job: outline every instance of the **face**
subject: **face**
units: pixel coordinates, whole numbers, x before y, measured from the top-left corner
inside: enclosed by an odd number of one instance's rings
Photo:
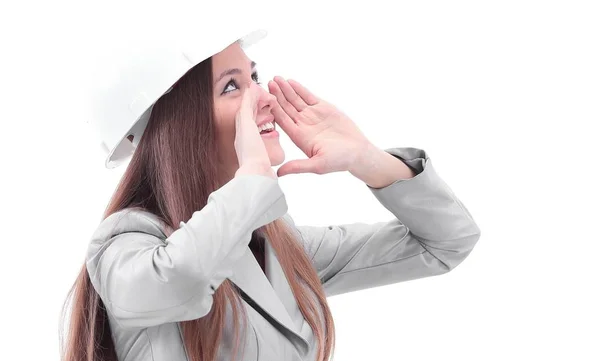
[[[235,173],[239,166],[234,146],[235,134],[235,117],[241,105],[243,85],[252,82],[251,86],[259,87],[260,96],[258,100],[256,120],[257,124],[271,115],[272,105],[277,99],[266,90],[258,85],[260,79],[257,71],[252,62],[246,55],[238,43],[234,43],[221,52],[214,55],[212,59],[213,91],[216,120],[217,136],[220,152],[219,157],[222,164],[230,172]],[[278,137],[261,136],[270,159],[272,166],[281,164],[285,157]],[[224,72],[230,73],[221,77]]]

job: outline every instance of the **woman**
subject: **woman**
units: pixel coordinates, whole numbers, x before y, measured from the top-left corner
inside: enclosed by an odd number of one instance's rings
[[[370,143],[349,118],[296,82],[276,77],[264,91],[260,86],[257,72],[238,41],[194,66],[153,105],[143,136],[128,137],[136,147],[132,159],[90,243],[86,261],[73,288],[72,315],[63,360],[156,360],[328,360],[334,349],[334,325],[326,297],[332,295],[446,273],[467,257],[481,233],[468,211],[436,173],[425,151],[414,148],[394,148],[383,151]],[[322,174],[346,170],[362,181],[395,219],[372,224],[358,223],[324,227],[294,225],[277,178],[286,174],[308,172]],[[271,167],[285,161],[276,130],[282,129],[309,158],[284,163],[275,174]]]

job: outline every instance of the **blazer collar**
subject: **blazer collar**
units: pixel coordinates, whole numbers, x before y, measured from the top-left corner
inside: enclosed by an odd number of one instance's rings
[[[264,273],[249,247],[236,263],[229,278],[235,284],[243,291],[264,311],[279,325],[279,329],[305,354],[309,349],[309,343],[302,332],[303,316],[298,307],[290,286],[273,249],[270,245],[268,239],[265,239],[265,271]]]

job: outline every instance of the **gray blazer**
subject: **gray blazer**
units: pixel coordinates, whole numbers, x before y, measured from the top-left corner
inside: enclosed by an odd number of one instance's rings
[[[169,237],[165,237],[165,226],[152,214],[141,210],[127,209],[110,215],[97,228],[89,245],[86,264],[94,287],[106,306],[119,361],[181,361],[188,360],[182,341],[178,322],[203,317],[210,311],[215,291],[227,277],[254,301],[244,303],[249,319],[246,339],[241,346],[238,360],[285,361],[315,360],[316,343],[311,329],[299,310],[281,267],[267,239],[265,243],[265,273],[248,247],[254,230],[281,217],[292,226],[313,263],[328,296],[446,273],[462,262],[480,238],[480,230],[467,209],[438,175],[425,151],[415,148],[393,148],[385,150],[403,161],[418,173],[414,178],[397,181],[387,187],[376,189],[367,186],[379,202],[396,217],[391,220],[371,224],[355,223],[324,227],[296,225],[288,213],[286,200],[277,179],[256,175],[236,177],[210,195],[206,206],[180,225]],[[230,313],[226,313],[227,323],[217,360],[229,360],[233,351],[233,333]]]

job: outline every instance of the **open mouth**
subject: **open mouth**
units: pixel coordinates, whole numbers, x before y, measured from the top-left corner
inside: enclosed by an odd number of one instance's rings
[[[275,126],[274,123],[271,122],[263,124],[260,128],[259,126],[260,134],[264,134],[269,133],[275,130]]]

